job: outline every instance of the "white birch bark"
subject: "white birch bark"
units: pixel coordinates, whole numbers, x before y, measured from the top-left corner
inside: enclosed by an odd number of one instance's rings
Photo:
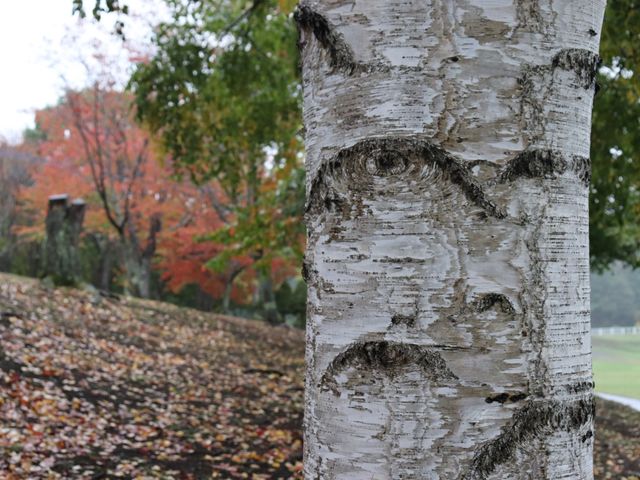
[[[303,0],[296,15],[301,34],[308,179],[307,221],[309,236],[304,272],[309,284],[305,456],[306,479],[592,479],[593,406],[589,312],[588,214],[589,134],[604,0]]]

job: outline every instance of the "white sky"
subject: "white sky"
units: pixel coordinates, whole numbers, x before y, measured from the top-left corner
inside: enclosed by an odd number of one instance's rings
[[[128,39],[126,44],[111,34],[116,19],[113,15],[105,16],[100,24],[88,18],[83,22],[71,14],[72,0],[0,0],[0,141],[19,142],[23,129],[33,126],[34,111],[57,102],[66,85],[76,88],[89,84],[98,71],[100,63],[95,60],[94,54],[97,46],[108,60],[110,72],[119,83],[125,82],[131,65],[128,60],[131,55],[130,49],[135,45],[138,51],[148,51],[152,24],[158,23],[161,7],[157,0],[127,0],[132,16],[124,16],[125,30]],[[92,0],[85,0],[90,10]]]

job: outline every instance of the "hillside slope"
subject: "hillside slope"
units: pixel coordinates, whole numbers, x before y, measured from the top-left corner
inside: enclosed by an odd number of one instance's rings
[[[72,289],[45,290],[37,281],[0,274],[0,479],[44,478],[294,478],[301,467],[301,428],[303,404],[303,332],[271,327],[261,323],[214,315],[154,302],[108,298]]]
[[[243,478],[260,479],[301,478],[304,332],[147,301],[112,298],[73,289],[46,289],[36,280],[0,274],[0,479],[55,479],[162,478],[166,479]],[[596,471],[598,479],[640,479],[640,413],[599,400],[596,442]]]

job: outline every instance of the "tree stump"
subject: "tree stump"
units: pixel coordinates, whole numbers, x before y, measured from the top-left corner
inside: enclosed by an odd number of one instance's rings
[[[56,285],[64,285],[69,286],[78,284],[80,276],[80,264],[78,250],[78,245],[84,219],[86,203],[81,199],[76,199],[70,202],[67,194],[49,196],[48,210],[46,221],[46,236],[44,248],[44,254],[43,277],[50,277]]]

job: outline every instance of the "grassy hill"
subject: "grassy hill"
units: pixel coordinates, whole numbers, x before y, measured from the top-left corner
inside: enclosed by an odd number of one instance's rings
[[[593,336],[592,340],[593,348],[593,364],[597,391],[640,399],[640,335],[612,335],[608,336]]]
[[[304,332],[147,301],[104,297],[96,293],[67,289],[47,289],[35,280],[0,274],[0,479],[55,479],[160,478],[166,479],[243,478],[258,479],[301,478]],[[601,400],[599,408],[596,442],[596,470],[598,479],[637,479],[640,475],[640,414]]]

